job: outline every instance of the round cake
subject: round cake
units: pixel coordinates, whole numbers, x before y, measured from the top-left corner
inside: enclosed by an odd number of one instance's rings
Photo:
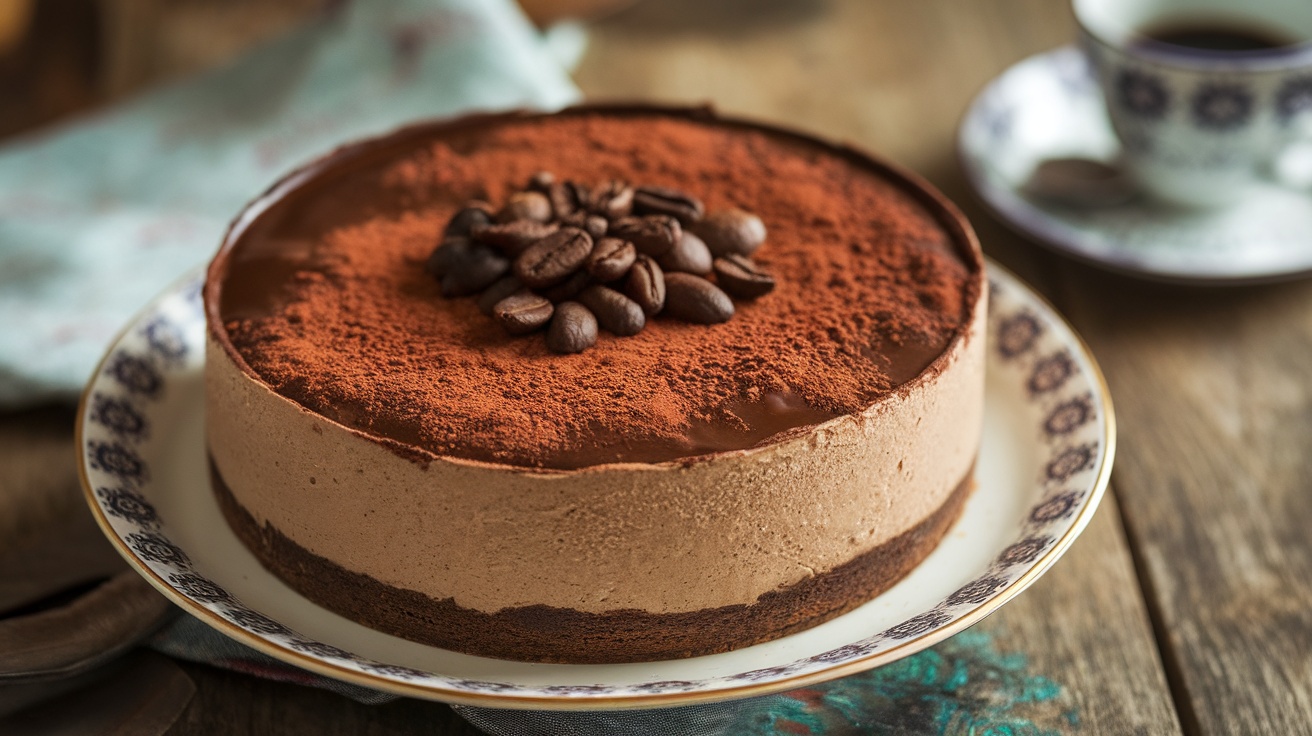
[[[586,106],[551,114],[482,115],[424,124],[340,149],[280,181],[239,216],[207,273],[207,433],[214,490],[229,524],[265,566],[309,599],[356,621],[406,639],[472,654],[522,660],[589,663],[659,660],[725,651],[792,633],[852,609],[893,585],[936,547],[969,496],[982,427],[986,292],[979,244],[957,209],[922,181],[860,151],[775,127],[717,116],[706,109]],[[632,285],[663,270],[662,303],[647,303]],[[665,226],[681,249],[691,239],[687,259],[643,239]],[[510,232],[534,234],[514,248],[497,239]],[[443,258],[483,258],[454,272]]]

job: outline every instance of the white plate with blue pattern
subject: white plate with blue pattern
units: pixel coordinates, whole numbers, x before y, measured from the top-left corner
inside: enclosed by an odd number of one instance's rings
[[[84,492],[100,525],[122,554],[145,578],[186,611],[229,636],[281,660],[330,677],[402,695],[497,708],[572,709],[640,708],[714,701],[787,690],[871,668],[917,652],[981,620],[1027,587],[1055,562],[1090,520],[1110,477],[1115,432],[1111,404],[1096,362],[1067,324],[1023,284],[992,263],[985,434],[976,472],[977,488],[940,547],[895,587],[851,612],[803,632],[732,652],[683,660],[613,665],[564,665],[520,663],[466,655],[417,644],[361,626],[309,602],[264,569],[228,528],[213,496],[206,467],[203,427],[204,320],[200,298],[201,274],[193,275],[148,306],[113,344],[85,390],[77,424]]]
[[[1154,280],[1199,284],[1239,284],[1292,278],[1312,273],[1312,191],[1271,181],[1258,183],[1255,191],[1231,207],[1208,210],[1182,209],[1142,196],[1111,206],[1082,207],[1052,202],[1027,194],[1026,185],[1040,161],[1075,157],[1114,164],[1121,151],[1107,114],[1099,84],[1082,50],[1064,47],[1022,60],[990,83],[973,101],[958,130],[958,155],[968,180],[981,199],[1000,219],[1023,234],[1063,254],[1107,269]],[[1300,148],[1286,157],[1289,178],[1300,182],[1312,177],[1312,163],[1295,154],[1308,152]]]

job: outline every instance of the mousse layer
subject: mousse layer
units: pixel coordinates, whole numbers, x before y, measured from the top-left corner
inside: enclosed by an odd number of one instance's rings
[[[238,503],[211,462],[211,476],[220,507],[232,528],[278,575],[320,605],[379,630],[433,646],[472,654],[519,660],[588,664],[665,660],[718,653],[776,638],[820,623],[851,610],[896,583],[936,546],[959,515],[974,483],[968,475],[941,507],[921,522],[892,539],[838,567],[779,590],[763,593],[752,605],[731,605],[691,612],[654,614],[631,609],[592,613],[537,604],[488,613],[462,607],[449,598],[439,600],[417,592],[393,587],[306,550],[269,523],[262,525]]]

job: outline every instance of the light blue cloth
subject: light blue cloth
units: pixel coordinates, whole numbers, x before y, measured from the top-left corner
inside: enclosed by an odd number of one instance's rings
[[[568,74],[511,0],[389,0],[351,3],[211,74],[154,91],[133,101],[4,146],[0,158],[0,407],[75,398],[110,339],[140,307],[185,271],[208,260],[228,223],[245,203],[294,166],[351,139],[381,133],[407,121],[470,110],[519,107],[556,108],[578,99]]]

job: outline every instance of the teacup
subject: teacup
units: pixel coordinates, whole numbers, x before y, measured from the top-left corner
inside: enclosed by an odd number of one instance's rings
[[[1112,124],[1122,144],[1124,161],[1143,188],[1165,201],[1196,207],[1215,207],[1232,203],[1254,190],[1254,183],[1271,176],[1279,155],[1298,140],[1312,140],[1312,3],[1308,0],[1128,0],[1072,0],[1083,43],[1100,80]]]

